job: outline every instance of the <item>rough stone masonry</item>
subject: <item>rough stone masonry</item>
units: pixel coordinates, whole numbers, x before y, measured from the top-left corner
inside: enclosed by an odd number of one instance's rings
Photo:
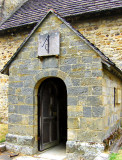
[[[38,91],[39,87],[44,80],[53,77],[61,79],[65,83],[67,90],[67,121],[68,125],[67,132],[66,153],[69,160],[75,159],[79,160],[83,157],[87,159],[91,160],[103,152],[105,148],[103,141],[113,132],[119,128],[120,122],[120,118],[121,102],[117,102],[115,107],[113,102],[114,96],[114,88],[121,90],[121,81],[114,75],[108,71],[104,66],[99,55],[81,38],[76,33],[72,28],[67,25],[64,21],[51,12],[50,12],[41,23],[25,44],[9,67],[9,86],[8,97],[9,119],[9,132],[6,138],[7,142],[6,141],[7,149],[22,152],[20,153],[33,154],[38,151],[38,101],[37,103],[38,95]],[[38,38],[41,33],[41,35],[55,32],[60,32],[60,55],[41,58],[38,57]]]

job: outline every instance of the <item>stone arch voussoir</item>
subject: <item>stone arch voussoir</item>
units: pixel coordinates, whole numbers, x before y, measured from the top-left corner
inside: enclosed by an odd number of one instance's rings
[[[72,85],[71,79],[69,75],[67,73],[60,71],[62,70],[56,69],[49,69],[51,70],[41,71],[36,75],[34,77],[35,84],[34,91],[34,99],[35,113],[34,115],[35,127],[39,126],[38,125],[37,119],[38,111],[38,103],[37,99],[38,95],[38,90],[41,83],[46,79],[52,77],[61,78],[59,79],[63,80],[64,84],[65,84],[67,89],[71,87]],[[38,136],[37,130],[38,129],[34,130],[34,134],[37,140],[37,134]]]
[[[72,86],[72,84],[70,76],[66,73],[58,69],[49,69],[51,70],[41,71],[37,75],[36,74],[34,78],[35,82],[35,90],[38,89],[38,88],[43,80],[44,80],[50,77],[55,77],[59,78],[63,80],[67,88],[71,86]]]

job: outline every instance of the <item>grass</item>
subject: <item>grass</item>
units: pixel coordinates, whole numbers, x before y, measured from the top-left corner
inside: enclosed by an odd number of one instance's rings
[[[118,155],[118,153],[113,153],[110,155],[110,159],[108,160],[116,160],[116,159]]]
[[[5,141],[5,137],[8,132],[8,125],[6,124],[0,124],[0,143],[4,142]]]
[[[5,138],[4,138],[0,140],[0,143],[5,142]]]
[[[122,149],[121,147],[118,153],[113,153],[110,155],[110,159],[108,160],[122,160]]]

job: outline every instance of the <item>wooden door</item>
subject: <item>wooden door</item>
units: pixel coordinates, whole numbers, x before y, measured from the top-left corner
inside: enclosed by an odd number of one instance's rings
[[[58,89],[54,82],[50,79],[48,79],[43,82],[39,91],[39,110],[39,142],[40,146],[39,147],[40,149],[38,150],[43,150],[55,145],[59,143],[58,122]]]

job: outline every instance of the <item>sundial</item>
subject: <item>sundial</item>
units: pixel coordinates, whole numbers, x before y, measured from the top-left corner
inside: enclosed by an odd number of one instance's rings
[[[59,55],[60,49],[60,36],[59,32],[50,32],[52,33],[42,34],[44,35],[39,35],[38,42],[38,55],[39,57],[44,56],[46,56]]]

